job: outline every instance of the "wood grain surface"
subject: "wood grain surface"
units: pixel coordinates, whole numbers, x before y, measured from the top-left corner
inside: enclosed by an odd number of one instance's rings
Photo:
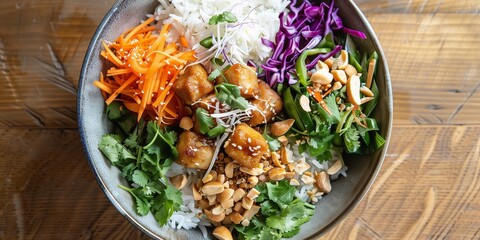
[[[389,151],[379,175],[367,196],[351,214],[325,235],[321,239],[480,239],[480,58],[478,52],[480,48],[480,0],[357,0],[376,32],[385,51],[390,68],[394,97],[394,125]],[[0,239],[147,239],[118,213],[108,201],[98,185],[84,156],[77,130],[76,115],[76,92],[81,64],[90,39],[99,22],[114,1],[82,0],[2,0],[0,4],[0,173],[3,179],[0,184]]]

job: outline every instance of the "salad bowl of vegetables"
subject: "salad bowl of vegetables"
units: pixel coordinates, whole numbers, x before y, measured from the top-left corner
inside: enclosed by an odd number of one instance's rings
[[[88,48],[80,76],[78,104],[79,130],[89,164],[105,194],[122,215],[150,237],[161,239],[303,239],[319,237],[349,213],[365,195],[376,177],[386,153],[392,124],[392,93],[387,64],[379,42],[367,21],[353,1],[219,1],[215,0],[193,1],[123,1],[116,2],[100,24]]]

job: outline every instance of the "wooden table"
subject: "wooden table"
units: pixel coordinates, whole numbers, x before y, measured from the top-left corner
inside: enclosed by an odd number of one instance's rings
[[[480,56],[480,0],[356,0],[376,31],[385,51],[390,68],[393,83],[395,119],[390,147],[383,167],[369,194],[351,214],[326,235],[323,239],[480,239]],[[76,90],[81,63],[90,38],[102,17],[112,4],[113,0],[58,1],[54,0],[1,0],[0,5],[0,173],[2,179],[0,186],[0,239],[135,239],[146,238],[120,215],[108,201],[96,182],[84,156],[77,130],[76,115]]]

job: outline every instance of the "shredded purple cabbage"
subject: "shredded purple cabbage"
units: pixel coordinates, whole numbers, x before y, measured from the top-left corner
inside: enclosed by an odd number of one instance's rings
[[[338,15],[338,8],[335,8],[333,0],[328,4],[324,2],[319,3],[315,1],[304,0],[300,3],[296,0],[292,0],[288,8],[290,11],[279,14],[280,26],[275,38],[275,43],[267,39],[262,39],[262,43],[273,50],[272,56],[261,66],[264,71],[261,76],[273,87],[280,83],[294,84],[297,80],[291,75],[295,75],[295,62],[302,52],[315,47],[319,44],[323,37],[334,31],[342,31],[353,36],[364,39],[367,36],[362,32],[344,27],[342,20]],[[315,67],[315,63],[319,60],[324,60],[338,53],[343,48],[338,44],[330,53],[317,55],[307,66],[308,71]]]

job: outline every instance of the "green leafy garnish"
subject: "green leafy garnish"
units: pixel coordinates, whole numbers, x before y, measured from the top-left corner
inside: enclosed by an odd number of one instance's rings
[[[226,11],[222,13],[217,15],[212,16],[209,20],[209,25],[216,25],[216,24],[224,22],[233,23],[238,21],[236,16],[233,13]]]
[[[227,83],[220,83],[222,84],[215,85],[215,88],[216,98],[222,102],[223,102],[229,105],[230,107],[239,109],[243,110],[247,109],[249,103],[248,102],[245,98],[241,96],[239,88],[236,85]]]
[[[262,135],[267,142],[271,151],[276,151],[281,147],[281,143],[276,139],[272,137],[267,134],[266,129],[265,129]]]
[[[212,47],[213,45],[213,41],[212,43],[213,37],[211,36],[209,37],[208,37],[200,41],[200,45],[208,49]]]
[[[221,71],[217,69],[216,69],[210,73],[207,79],[210,81],[214,81],[217,77],[221,75]]]
[[[223,126],[215,123],[213,118],[209,115],[205,109],[199,108],[196,111],[196,118],[199,122],[200,126],[200,131],[202,134],[206,134],[208,137],[213,138],[219,136],[225,132],[226,128]]]
[[[199,121],[200,128],[200,132],[203,134],[207,134],[210,130],[211,129],[216,125],[212,117],[210,117],[205,109],[199,108],[196,111],[196,120]]]
[[[102,137],[99,146],[99,148],[102,152],[113,164],[121,169],[123,175],[133,187],[119,185],[120,188],[130,193],[135,201],[134,205],[137,213],[142,216],[152,212],[155,218],[160,225],[166,224],[168,220],[174,212],[179,210],[183,202],[181,192],[168,184],[165,175],[171,165],[178,154],[175,145],[177,138],[176,132],[161,129],[156,122],[151,121],[147,123],[140,121],[135,129],[130,132],[128,137],[122,141],[118,135],[107,134]]]
[[[255,201],[261,205],[260,213],[250,221],[250,225],[246,227],[239,225],[234,227],[239,233],[241,239],[279,239],[292,237],[299,232],[300,226],[309,221],[314,213],[315,206],[307,203],[295,197],[295,187],[291,186],[288,181],[284,180],[274,183],[263,183],[259,184],[255,187],[260,193]]]
[[[218,125],[211,129],[207,132],[207,136],[211,138],[215,138],[215,137],[219,136],[225,132],[226,128],[222,125],[218,124]]]
[[[360,136],[358,130],[354,128],[348,128],[343,136],[344,136],[344,141],[346,149],[349,152],[356,152],[360,147],[360,143],[359,138]]]
[[[107,134],[102,137],[99,146],[100,151],[110,160],[113,165],[118,166],[123,166],[124,162],[129,160],[136,159],[136,157],[132,155],[132,154],[129,149],[122,145],[121,140],[120,142],[119,136],[115,135]]]

